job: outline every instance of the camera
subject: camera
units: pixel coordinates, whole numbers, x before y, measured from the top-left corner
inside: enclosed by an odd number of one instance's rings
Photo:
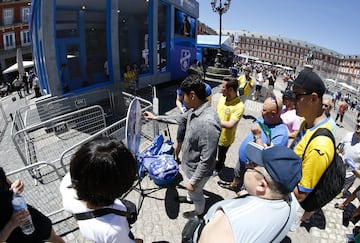
[[[129,224],[130,225],[134,224],[137,220],[137,218],[138,214],[136,205],[132,202],[128,200],[124,199],[121,199],[122,203],[126,206],[127,212],[127,213],[126,217]]]

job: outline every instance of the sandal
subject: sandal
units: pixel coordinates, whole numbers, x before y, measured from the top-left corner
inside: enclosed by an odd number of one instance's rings
[[[220,187],[230,190],[235,190],[236,187],[232,187],[231,184],[231,182],[219,181],[217,183]]]
[[[343,207],[339,207],[340,204],[339,203],[335,203],[334,207],[338,209],[344,210],[343,209]]]

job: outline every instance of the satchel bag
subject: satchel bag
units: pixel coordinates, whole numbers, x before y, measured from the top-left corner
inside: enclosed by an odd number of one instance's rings
[[[238,88],[239,96],[240,96],[244,95],[245,91],[245,87],[247,86],[247,82],[245,80],[245,84],[241,87]]]
[[[196,238],[198,239],[204,226],[205,226],[205,221],[202,219],[198,217],[194,217],[196,218],[192,218],[187,221],[182,231],[182,243],[193,243],[194,241],[194,235],[196,230],[198,229],[197,236]]]
[[[315,211],[323,207],[339,194],[343,188],[345,180],[345,175],[346,169],[342,159],[336,151],[335,145],[335,141],[334,137],[331,132],[327,129],[323,128],[319,128],[312,136],[309,141],[305,148],[303,158],[307,147],[314,138],[318,136],[325,136],[330,137],[334,145],[334,149],[335,153],[332,161],[321,177],[319,181],[313,190],[306,198],[303,202],[300,203],[303,209],[308,212]]]

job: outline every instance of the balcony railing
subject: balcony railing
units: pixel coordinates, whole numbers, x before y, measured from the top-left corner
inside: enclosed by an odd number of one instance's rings
[[[25,27],[29,27],[29,23],[27,22],[18,22],[7,25],[4,25],[2,20],[0,23],[0,27],[2,31],[3,29],[3,31],[7,29],[21,28],[21,29]]]

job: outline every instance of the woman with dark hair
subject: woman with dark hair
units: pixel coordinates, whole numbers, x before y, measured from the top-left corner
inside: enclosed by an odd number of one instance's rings
[[[62,194],[64,209],[70,213],[77,214],[96,210],[104,208],[110,208],[126,212],[126,208],[122,201],[118,199],[131,188],[135,180],[137,171],[137,161],[123,143],[107,137],[98,137],[82,146],[72,157],[70,164],[70,174],[66,174],[59,188]],[[134,242],[126,217],[113,214],[107,214],[102,216],[78,221],[79,228],[82,234],[86,239],[98,242]]]
[[[0,169],[0,242],[16,243],[21,242],[30,242],[35,243],[48,241],[50,242],[65,243],[54,231],[50,219],[28,204],[28,210],[21,210],[14,212],[12,204],[13,195],[14,191],[21,193],[24,188],[23,182],[19,179],[13,182],[10,181],[6,176],[1,166]],[[35,231],[29,235],[25,235],[19,227],[28,219],[29,215],[31,215]]]

